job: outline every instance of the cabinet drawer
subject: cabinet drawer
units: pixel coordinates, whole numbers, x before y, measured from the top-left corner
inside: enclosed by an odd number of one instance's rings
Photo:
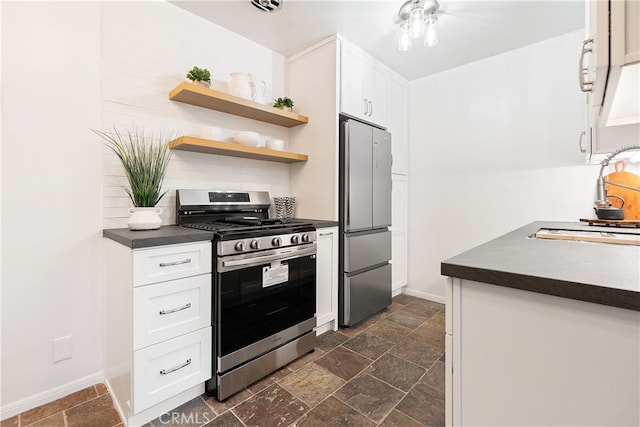
[[[211,325],[211,273],[197,276],[134,288],[133,301],[134,324],[133,333],[133,348],[138,349]]]
[[[211,353],[212,333],[211,326],[200,330],[133,352],[133,403],[132,408],[134,415],[173,396],[205,381],[211,377]]]
[[[137,286],[165,281],[207,273],[211,272],[212,252],[210,241],[196,243],[165,246],[148,249],[135,250],[133,254],[133,285]]]

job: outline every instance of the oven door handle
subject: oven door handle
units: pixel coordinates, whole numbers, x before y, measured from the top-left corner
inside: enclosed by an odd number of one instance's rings
[[[310,255],[315,255],[317,251],[316,244],[312,243],[301,247],[286,248],[280,249],[275,253],[271,252],[267,255],[247,257],[247,254],[240,259],[235,259],[223,260],[218,271],[225,271],[234,270],[239,268],[255,266],[274,261],[284,261]]]

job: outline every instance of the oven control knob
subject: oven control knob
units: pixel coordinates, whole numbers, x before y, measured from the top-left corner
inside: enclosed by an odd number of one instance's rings
[[[307,234],[302,234],[302,242],[309,242],[309,235]]]
[[[292,235],[291,238],[291,243],[294,244],[298,244],[299,242],[299,236],[297,235]]]
[[[259,241],[257,240],[252,240],[250,244],[251,249],[259,249]]]
[[[272,239],[272,245],[275,246],[280,246],[282,242],[280,237],[276,237]]]
[[[241,252],[245,250],[245,246],[246,246],[244,241],[240,241],[236,243],[234,247],[236,251],[237,251]]]

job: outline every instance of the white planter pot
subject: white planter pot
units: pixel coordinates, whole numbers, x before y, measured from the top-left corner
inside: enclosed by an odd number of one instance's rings
[[[137,207],[135,208],[129,208],[128,212],[131,216],[127,224],[130,230],[151,230],[160,228],[162,221],[159,215],[162,213],[162,209],[157,207]]]

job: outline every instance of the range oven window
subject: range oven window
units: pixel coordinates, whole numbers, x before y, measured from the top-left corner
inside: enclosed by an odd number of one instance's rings
[[[217,322],[219,330],[218,339],[219,356],[226,355],[313,317],[315,313],[315,284],[316,261],[315,254],[284,260],[279,265],[267,263],[216,274],[216,288]],[[269,280],[264,268],[271,269],[275,267],[279,273],[280,280]]]

